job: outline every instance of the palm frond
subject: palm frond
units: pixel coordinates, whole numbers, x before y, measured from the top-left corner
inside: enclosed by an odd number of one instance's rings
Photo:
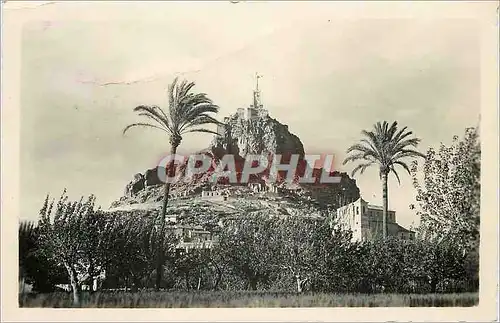
[[[177,99],[178,100],[182,98],[183,97],[182,93],[187,91],[184,91],[184,90],[188,85],[188,84],[187,80],[183,79],[185,80],[180,81],[182,82],[176,86],[175,91],[175,95]],[[178,102],[179,104],[179,101]]]
[[[353,170],[352,169],[351,176],[354,177],[357,172],[358,172],[359,170],[362,175],[366,169],[367,168],[375,163],[371,162],[368,162],[370,163],[365,163],[357,165]]]
[[[159,107],[155,106],[140,105],[135,108],[134,109],[135,112],[139,112],[139,116],[140,115],[148,116],[149,118],[154,120],[162,126],[169,130],[171,130],[171,128],[170,123],[168,119],[164,114],[164,113]]]
[[[383,133],[386,134],[388,133],[389,123],[386,121],[384,121],[383,124]]]
[[[360,144],[355,144],[351,146],[345,151],[348,153],[354,152],[356,151],[365,153],[372,152],[374,152],[370,148]]]
[[[350,162],[361,161],[367,161],[372,162],[378,159],[371,153],[364,152],[360,152],[358,153],[349,155],[344,159],[343,164],[344,165]]]
[[[175,89],[177,85],[179,78],[177,77],[175,77],[171,84],[170,83],[168,87],[169,97],[169,103],[175,103],[174,101],[175,93]]]
[[[148,113],[140,113],[137,115],[142,116],[143,116],[154,121],[162,128],[163,128],[169,132],[170,132],[166,125],[165,125],[160,121],[150,114]]]
[[[197,116],[197,115],[209,113],[217,113],[219,110],[219,106],[207,101],[208,102],[196,103],[194,106],[193,104],[191,109],[187,110],[186,116],[192,118]]]
[[[180,102],[178,103],[181,105],[194,107],[199,105],[206,104],[213,104],[212,100],[208,98],[207,94],[203,93],[199,93],[193,94],[194,93],[189,93],[189,94],[181,98]]]
[[[422,153],[418,151],[410,149],[402,149],[397,152],[394,155],[392,159],[392,161],[394,161],[407,157],[421,157],[425,158],[425,155]]]
[[[172,131],[171,126],[171,122],[169,118],[163,109],[162,109],[158,106],[153,106],[153,109],[164,118],[161,119],[164,120],[166,128]]]
[[[210,125],[208,124],[218,125],[221,123],[213,117],[211,116],[205,115],[201,115],[196,118],[188,123],[185,124],[182,129],[183,132],[188,129],[194,127],[204,125]]]
[[[178,77],[175,77],[173,81],[168,87],[169,109],[169,116],[172,123],[172,131],[174,132],[177,130],[175,126],[177,122],[178,107],[179,107],[177,100],[176,91],[178,81]]]
[[[400,142],[400,141],[413,133],[411,131],[405,132],[407,129],[406,125],[405,127],[404,127],[398,131],[394,137],[394,141],[396,142]]]
[[[387,122],[383,121],[385,122],[378,122],[374,125],[375,133],[379,135],[383,135],[385,131],[384,132],[385,125]]]
[[[182,119],[182,122],[179,127],[179,131],[181,132],[185,129],[194,126],[205,124],[214,124],[216,125],[221,123],[213,117],[207,114],[208,113],[218,112],[219,107],[211,104],[210,105],[206,104],[207,105],[202,105],[194,107],[186,112]]]
[[[184,97],[188,96],[189,92],[195,85],[195,83],[193,82],[189,82],[185,81],[181,83],[179,94],[178,94],[180,98],[184,98]]]
[[[158,129],[164,131],[168,133],[169,132],[165,129],[158,126],[146,123],[134,123],[127,126],[123,129],[123,134],[124,134],[130,129],[134,127],[150,127]]]
[[[418,138],[410,138],[412,139],[407,139],[399,142],[392,147],[392,150],[395,151],[395,152],[400,150],[403,149],[408,146],[417,147],[421,140]]]
[[[401,161],[394,161],[393,164],[395,165],[399,165],[404,168],[407,172],[408,174],[412,174],[411,173],[409,166],[405,163]]]
[[[190,129],[186,131],[185,132],[185,133],[196,132],[200,132],[213,134],[217,135],[218,133],[216,131],[208,130],[210,129],[198,128],[192,128],[194,129]]]
[[[376,131],[375,133],[371,131],[362,130],[361,134],[368,138],[363,140],[372,143],[370,144],[376,147],[377,146],[379,142],[379,138],[377,136]]]
[[[375,146],[375,145],[372,141],[365,138],[364,138],[360,140],[360,143],[364,143],[365,144],[374,151],[378,150],[377,149]]]
[[[386,164],[387,162],[387,157],[389,154],[389,148],[387,143],[391,141],[390,140],[386,132],[384,129],[388,127],[388,125],[386,122],[382,123],[379,122],[374,126],[375,132],[369,131],[362,131],[362,134],[369,139],[368,141],[373,143],[374,150],[376,151],[377,158],[381,163]]]
[[[394,140],[394,136],[397,130],[397,121],[394,121],[391,125],[387,132],[387,138],[393,140]]]
[[[401,183],[399,176],[393,166],[392,166],[388,169],[390,169],[390,173],[391,172],[395,175],[397,180],[400,185]]]

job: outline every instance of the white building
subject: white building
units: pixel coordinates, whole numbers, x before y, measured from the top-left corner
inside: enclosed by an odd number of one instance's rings
[[[219,190],[203,190],[201,193],[201,198],[205,200],[220,201],[226,201],[230,195],[228,190],[223,190],[225,191]]]
[[[177,225],[170,228],[179,239],[179,241],[176,247],[177,250],[182,250],[186,252],[195,249],[210,249],[214,247],[215,239],[211,231],[204,230],[202,226],[181,225]]]
[[[354,202],[337,209],[336,214],[336,224],[344,228],[352,231],[353,237],[352,236],[353,241],[371,240],[378,236],[382,236],[383,228],[383,219],[382,217],[383,211],[382,207],[369,204],[361,198],[360,198]],[[404,228],[396,222],[395,212],[389,209],[387,216],[387,230],[388,236],[396,236],[402,239],[414,239],[414,232]]]

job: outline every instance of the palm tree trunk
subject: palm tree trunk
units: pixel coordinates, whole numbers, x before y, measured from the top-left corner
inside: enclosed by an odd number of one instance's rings
[[[382,192],[383,200],[383,220],[382,218],[383,226],[383,238],[386,239],[387,237],[387,224],[388,204],[388,182],[387,184],[388,179],[388,175],[385,171],[382,174],[383,194]]]
[[[157,258],[156,277],[155,288],[157,292],[160,288],[162,279],[164,260],[164,254],[163,249],[165,230],[165,222],[170,190],[171,184],[169,181],[166,181],[164,188],[164,195],[162,208],[160,220],[160,227],[158,243],[157,250]],[[167,176],[170,177],[173,175],[175,162],[174,157],[176,153],[178,145],[172,145],[170,155],[172,158],[168,165],[167,172],[168,172]]]

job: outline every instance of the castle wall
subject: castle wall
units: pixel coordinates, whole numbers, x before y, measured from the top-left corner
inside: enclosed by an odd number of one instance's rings
[[[249,107],[247,107],[244,112],[244,118],[247,120],[249,120],[257,118],[259,116],[258,111],[255,107],[251,106]]]

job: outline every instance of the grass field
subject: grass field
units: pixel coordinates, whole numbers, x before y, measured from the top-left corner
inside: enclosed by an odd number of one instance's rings
[[[478,305],[478,293],[447,294],[374,294],[369,295],[361,294],[326,294],[320,293],[299,295],[287,292],[254,292],[250,291],[228,292],[140,292],[134,293],[119,291],[121,292],[101,292],[82,295],[82,307],[101,308],[176,308],[199,307],[225,307],[229,308],[242,307],[450,307],[454,306],[467,307]],[[19,295],[19,306],[24,307],[72,307],[70,294],[62,292],[61,293],[39,294]]]

